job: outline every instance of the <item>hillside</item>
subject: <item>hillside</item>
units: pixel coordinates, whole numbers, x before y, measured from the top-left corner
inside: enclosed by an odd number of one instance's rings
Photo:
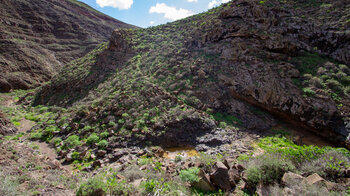
[[[150,134],[158,134],[157,130],[177,128],[177,124],[186,126],[187,117],[197,114],[196,121],[201,125],[207,124],[199,120],[208,118],[212,115],[229,124],[256,131],[271,129],[280,120],[293,124],[335,141],[344,143],[350,131],[346,127],[349,120],[349,65],[350,59],[348,51],[349,45],[348,25],[344,19],[344,14],[350,8],[331,4],[319,3],[312,5],[300,3],[282,3],[272,1],[262,4],[258,4],[247,1],[238,1],[196,16],[162,26],[139,30],[115,30],[108,46],[104,44],[98,49],[81,59],[75,61],[64,69],[47,85],[43,86],[35,98],[35,104],[66,106],[75,105],[79,109],[69,123],[84,122],[88,125],[100,127],[103,123],[90,121],[93,117],[118,122],[124,113],[129,115],[129,120],[116,127],[129,131],[135,129],[140,131],[145,127],[150,128]],[[313,15],[321,15],[329,13],[327,21]],[[336,14],[326,11],[327,6],[334,7]],[[141,117],[147,113],[148,119]],[[194,125],[190,121],[189,128]]]
[[[19,106],[11,106],[4,110],[11,122],[21,126],[24,119],[37,123],[23,134],[15,135],[8,142],[21,138],[45,142],[57,150],[57,157],[63,165],[70,164],[89,180],[80,180],[76,195],[241,195],[345,195],[350,193],[350,87],[350,20],[350,0],[279,1],[235,0],[203,13],[170,23],[145,29],[116,29],[109,40],[82,57],[67,64],[51,81],[25,96],[14,94],[7,95],[19,97]]]
[[[0,0],[0,11],[0,92],[7,92],[11,89],[27,89],[39,86],[50,79],[63,65],[75,59],[83,56],[94,48],[100,43],[108,40],[113,30],[117,28],[133,28],[133,26],[124,23],[107,16],[76,0]]]

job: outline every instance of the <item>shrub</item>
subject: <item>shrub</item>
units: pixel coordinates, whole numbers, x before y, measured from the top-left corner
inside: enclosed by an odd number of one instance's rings
[[[84,132],[87,132],[91,130],[93,128],[90,126],[83,126],[85,127],[81,130]]]
[[[72,155],[72,159],[75,160],[80,160],[80,153],[78,152],[73,152]]]
[[[42,137],[42,133],[40,132],[35,132],[30,134],[30,139],[34,139],[33,140],[37,139],[41,139]]]
[[[32,121],[36,121],[35,122],[39,121],[40,118],[39,117],[34,115],[33,113],[28,113],[30,114],[25,115],[25,119]]]
[[[310,88],[303,88],[302,90],[305,95],[310,97],[316,95],[316,92]]]
[[[295,170],[295,167],[291,161],[287,159],[282,159],[281,155],[275,154],[265,154],[267,155],[262,155],[249,160],[247,169],[246,171],[248,184],[255,185],[261,182],[265,184],[270,184],[274,182],[278,182],[282,177],[285,172],[291,171]]]
[[[324,153],[325,149],[313,146],[299,146],[295,144],[290,140],[285,137],[266,137],[259,140],[258,146],[264,150],[269,153],[278,153],[284,157],[296,163],[300,163],[304,161],[309,161],[318,157]]]
[[[350,76],[344,76],[346,77],[342,77],[341,80],[341,81],[345,86],[350,85]]]
[[[138,165],[133,164],[128,167],[127,168],[127,169],[122,172],[122,175],[129,181],[133,181],[139,179],[141,179],[145,175],[144,171],[140,170]]]
[[[310,83],[311,84],[315,87],[318,88],[323,88],[322,80],[321,79],[317,77],[314,77],[309,81]]]
[[[89,145],[97,143],[99,140],[99,138],[96,133],[92,133],[87,139],[87,141],[86,139],[87,144],[91,144]]]
[[[108,125],[111,127],[117,126],[116,125],[116,123],[112,121],[110,121]]]
[[[220,122],[219,125],[219,127],[224,129],[225,127],[226,129],[227,125],[225,122]]]
[[[347,86],[344,91],[349,97],[350,95],[350,86]]]
[[[48,120],[47,123],[49,125],[51,125],[56,124],[55,120]]]
[[[102,138],[108,138],[109,134],[109,132],[107,131],[103,132],[100,134],[101,139]]]
[[[75,135],[71,135],[73,136],[70,136],[66,139],[64,143],[66,147],[72,149],[70,148],[74,148],[80,145],[81,144],[79,136]]]
[[[138,164],[142,166],[143,165],[147,165],[152,163],[152,161],[153,163],[152,158],[149,158],[145,156],[143,156],[138,160]]]
[[[107,184],[109,189],[109,194],[115,196],[113,195],[124,196],[132,195],[135,191],[132,185],[127,184],[127,182],[125,180],[121,181],[117,181],[116,178],[110,178],[107,180]]]
[[[170,191],[169,186],[170,185],[166,182],[164,182],[164,179],[161,179],[160,181],[153,179],[148,179],[147,181],[143,182],[142,186],[144,189],[146,193],[156,193],[156,191],[158,195],[163,195],[169,191]]]
[[[78,196],[105,196],[108,188],[106,184],[101,177],[95,177],[88,180],[88,181],[80,185],[80,186],[76,194]]]
[[[209,169],[210,168],[215,164],[216,160],[213,156],[206,154],[202,152],[201,152],[199,156],[196,159],[196,161],[201,163],[203,164],[205,169]]]
[[[104,140],[101,140],[101,141],[97,143],[97,145],[100,149],[104,149],[107,148],[108,144],[108,141]]]
[[[15,195],[21,195],[18,188],[19,187],[19,183],[18,180],[13,179],[13,176],[6,174],[1,171],[0,172],[0,195]]]
[[[336,80],[332,79],[328,79],[326,82],[327,86],[331,89],[336,91],[338,93],[342,93],[343,91],[343,86]]]
[[[309,162],[309,161],[303,163],[301,167],[301,171],[306,174],[311,175],[312,173],[316,173],[323,177],[327,179],[334,180],[341,177],[344,177],[344,173],[343,170],[350,166],[350,158],[345,156],[344,153],[338,150],[329,150],[318,158]]]
[[[181,155],[176,155],[175,158],[175,160],[174,160],[176,163],[181,162],[183,158],[182,157]]]
[[[55,146],[58,146],[62,141],[62,139],[60,138],[55,138],[53,141]]]
[[[198,176],[198,174],[200,170],[198,167],[193,167],[188,169],[182,170],[180,171],[179,176],[181,179],[181,180],[192,183],[197,182],[200,180]]]
[[[125,120],[123,119],[119,119],[118,122],[120,124],[124,124],[125,122]]]

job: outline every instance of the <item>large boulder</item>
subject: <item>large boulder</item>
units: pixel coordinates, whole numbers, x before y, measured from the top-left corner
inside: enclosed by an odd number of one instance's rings
[[[284,174],[282,178],[282,182],[284,185],[288,185],[303,181],[305,178],[302,176],[301,175],[290,172],[288,172]]]
[[[193,186],[194,187],[203,191],[207,192],[214,191],[215,189],[215,188],[211,182],[210,183],[210,179],[208,175],[201,169],[198,175],[199,177],[199,181],[194,183]]]
[[[310,185],[322,185],[322,183],[325,183],[325,180],[316,173],[315,173],[311,175],[306,178],[305,178],[303,182]]]
[[[216,164],[214,166],[214,172],[210,174],[210,178],[213,183],[221,189],[225,191],[227,191],[231,190],[230,178],[228,172],[228,168],[221,162],[216,162]]]

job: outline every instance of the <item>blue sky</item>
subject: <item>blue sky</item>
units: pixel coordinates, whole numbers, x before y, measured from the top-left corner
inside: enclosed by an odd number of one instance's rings
[[[213,7],[229,1],[230,0],[79,0],[85,3],[105,14],[127,23],[135,25],[141,27],[147,27],[162,24],[176,20],[195,14],[200,13],[209,9]]]

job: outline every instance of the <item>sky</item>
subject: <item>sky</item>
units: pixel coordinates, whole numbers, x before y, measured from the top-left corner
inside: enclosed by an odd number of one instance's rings
[[[184,18],[192,15],[197,14],[224,3],[228,2],[230,0],[78,0],[89,5],[99,11],[110,16],[127,23],[141,27],[146,27],[153,26],[170,22]]]

